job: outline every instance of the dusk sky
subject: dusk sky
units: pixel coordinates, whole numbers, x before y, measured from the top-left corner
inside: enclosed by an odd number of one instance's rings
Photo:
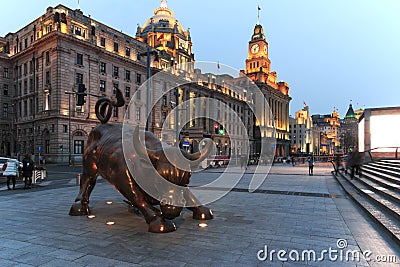
[[[175,16],[182,24],[185,29],[190,28],[196,60],[219,62],[237,69],[244,69],[248,44],[257,20],[257,5],[261,7],[260,20],[269,43],[269,55],[272,67],[278,74],[278,79],[289,83],[292,100],[290,104],[290,115],[302,108],[304,100],[309,106],[312,114],[328,114],[336,107],[343,118],[351,99],[355,108],[372,107],[400,106],[400,1],[396,0],[274,0],[219,1],[169,0],[167,6],[175,12]],[[160,0],[99,0],[95,1],[81,0],[80,7],[86,16],[90,14],[92,18],[130,35],[135,36],[137,24],[143,25],[160,4]],[[9,32],[15,32],[44,13],[47,7],[62,4],[71,8],[78,8],[78,0],[34,0],[21,0],[17,1],[3,1],[0,11],[0,36],[4,36]]]

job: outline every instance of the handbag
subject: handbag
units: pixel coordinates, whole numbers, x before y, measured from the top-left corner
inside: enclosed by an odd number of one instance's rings
[[[7,163],[4,163],[2,167],[2,171],[5,171],[7,167]]]

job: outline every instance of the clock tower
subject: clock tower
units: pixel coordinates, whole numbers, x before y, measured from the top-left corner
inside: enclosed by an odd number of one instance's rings
[[[246,60],[246,74],[251,80],[266,83],[276,83],[276,72],[270,72],[270,65],[271,63],[268,57],[268,43],[265,37],[263,27],[259,24],[257,24],[254,29],[254,31],[248,46],[248,56]]]

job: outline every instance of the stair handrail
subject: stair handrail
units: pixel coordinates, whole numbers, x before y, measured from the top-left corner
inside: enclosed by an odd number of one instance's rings
[[[392,146],[394,147],[378,147],[366,150],[365,152],[364,150],[364,153],[368,153],[369,157],[370,157],[371,161],[374,161],[374,157],[373,157],[372,153],[374,150],[387,149],[395,149],[394,154],[394,159],[399,159],[398,154],[399,149],[400,147]]]

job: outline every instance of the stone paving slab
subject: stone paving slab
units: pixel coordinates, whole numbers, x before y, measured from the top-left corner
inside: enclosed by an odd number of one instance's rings
[[[130,211],[119,194],[108,183],[100,183],[96,185],[91,198],[92,212],[97,216],[93,219],[67,216],[69,209],[78,191],[78,187],[74,186],[38,191],[17,191],[5,194],[0,193],[0,215],[2,227],[0,231],[0,266],[257,266],[392,266],[388,263],[380,264],[362,259],[358,262],[344,262],[324,260],[323,262],[306,261],[279,261],[275,253],[272,261],[260,261],[256,255],[267,246],[269,252],[273,250],[297,251],[314,250],[318,253],[329,248],[337,249],[338,239],[344,239],[349,250],[371,250],[374,255],[394,255],[400,260],[400,249],[386,236],[346,197],[332,176],[327,175],[327,170],[316,170],[316,174],[312,176],[302,174],[304,170],[299,167],[274,167],[272,173],[260,187],[265,190],[296,191],[328,194],[326,197],[280,194],[237,192],[231,192],[219,200],[209,205],[213,210],[216,219],[208,221],[208,227],[203,229],[198,227],[198,221],[193,220],[189,211],[185,210],[181,216],[174,220],[179,228],[176,232],[165,234],[153,234],[147,232],[147,225],[142,217]],[[212,174],[210,173],[194,174],[194,180],[201,184],[206,182]],[[236,187],[246,189],[246,182],[250,179],[248,174]],[[114,221],[116,225],[110,226],[105,224],[109,221]],[[112,200],[111,206],[105,203]]]

